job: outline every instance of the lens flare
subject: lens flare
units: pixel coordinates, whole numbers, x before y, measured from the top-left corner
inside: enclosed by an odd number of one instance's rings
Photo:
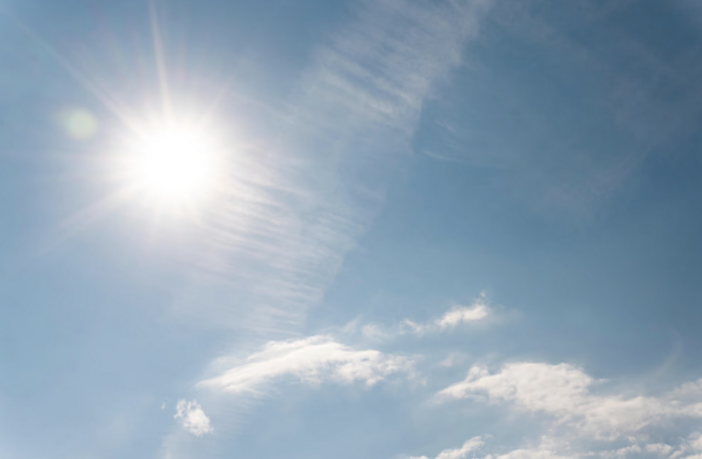
[[[95,117],[88,111],[80,109],[74,109],[68,111],[61,116],[61,123],[69,136],[76,140],[85,141],[90,139],[95,135],[98,130],[98,123]]]

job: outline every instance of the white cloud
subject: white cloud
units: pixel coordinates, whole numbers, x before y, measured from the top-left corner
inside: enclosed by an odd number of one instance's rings
[[[470,306],[455,305],[452,309],[445,313],[443,316],[425,324],[418,324],[410,320],[403,321],[402,326],[411,332],[420,335],[432,332],[438,332],[457,327],[459,325],[479,322],[488,318],[493,313],[485,294],[481,294]]]
[[[682,440],[680,444],[674,452],[668,456],[671,459],[676,459],[680,458],[689,459],[695,459],[702,458],[702,433],[699,432],[691,433],[688,438]]]
[[[473,322],[482,320],[488,317],[489,313],[489,309],[483,302],[479,302],[469,307],[456,307],[447,313],[435,323],[442,329],[452,328],[460,324]]]
[[[551,435],[543,435],[535,445],[529,445],[506,452],[494,452],[481,457],[485,459],[580,459],[596,457],[602,459],[623,459],[630,456],[660,457],[671,459],[685,455],[684,459],[696,459],[702,456],[688,455],[694,451],[689,442],[684,440],[675,453],[671,455],[675,448],[669,445],[660,443],[647,443],[641,440],[628,446],[610,450],[593,450],[583,449],[582,445],[574,446],[578,442],[572,437],[555,437]],[[435,459],[461,459],[466,457],[473,451],[472,457],[476,457],[475,450],[483,449],[484,445],[478,436],[465,443],[462,448],[444,450]],[[407,458],[410,459],[430,459],[426,456]]]
[[[176,413],[174,417],[181,424],[184,429],[197,436],[201,436],[208,433],[212,433],[214,429],[211,425],[210,419],[206,415],[197,401],[188,402],[184,400],[180,400],[177,404],[176,409]]]
[[[543,436],[538,445],[513,450],[507,453],[500,454],[496,453],[486,455],[483,459],[573,459],[577,457],[567,452],[563,452],[563,445],[551,437]],[[462,459],[469,456],[476,457],[475,452],[483,448],[485,444],[481,437],[474,437],[464,443],[461,448],[443,450],[435,459]],[[429,459],[426,455],[419,457],[410,457],[407,459]]]
[[[677,390],[658,398],[654,397],[595,394],[590,389],[597,382],[581,369],[569,364],[550,365],[543,363],[512,363],[504,366],[499,373],[490,374],[485,367],[478,366],[472,367],[466,379],[445,389],[439,393],[440,398],[467,399],[486,399],[490,402],[509,402],[522,411],[548,414],[554,418],[557,424],[574,427],[582,434],[602,439],[615,439],[626,433],[632,433],[670,418],[691,417],[702,418],[702,403],[700,398],[691,403],[683,403],[680,397],[682,389],[688,394],[696,387],[702,384],[702,380]]]
[[[464,443],[461,448],[443,450],[435,459],[462,459],[467,457],[471,453],[481,448],[485,444],[480,437],[474,437]],[[426,456],[422,456],[420,457],[410,457],[407,459],[430,459]]]
[[[506,403],[521,412],[546,415],[539,420],[548,434],[541,437],[539,444],[514,449],[508,453],[500,452],[489,454],[483,459],[581,459],[585,458],[624,459],[631,457],[656,457],[668,459],[702,459],[702,433],[696,431],[686,437],[679,436],[680,428],[699,429],[699,421],[702,417],[702,380],[687,383],[657,397],[608,392],[596,387],[603,381],[598,381],[576,366],[564,363],[556,365],[541,363],[520,362],[504,365],[497,373],[491,373],[483,365],[471,368],[466,379],[439,392],[436,398],[443,400],[471,399],[488,403]],[[650,441],[655,437],[668,439],[664,442]]]
[[[355,336],[359,335],[367,342],[380,342],[410,333],[420,336],[430,333],[436,333],[456,328],[460,325],[473,324],[487,320],[494,316],[494,311],[485,295],[482,295],[469,306],[455,305],[448,311],[440,317],[425,323],[417,323],[408,319],[403,320],[398,326],[386,327],[373,323],[369,323],[361,326],[358,318],[337,331],[343,336]]]
[[[329,336],[315,336],[309,338],[293,341],[271,342],[266,345],[263,350],[248,357],[245,362],[227,371],[220,376],[201,382],[201,386],[212,387],[235,393],[258,393],[272,381],[286,376],[295,378],[299,381],[316,384],[326,381],[332,381],[342,383],[363,382],[370,387],[392,374],[402,372],[414,375],[414,361],[408,357],[384,354],[376,350],[357,350],[336,342]]]
[[[697,432],[690,435],[690,439],[687,443],[693,451],[702,451],[702,433],[698,432]]]

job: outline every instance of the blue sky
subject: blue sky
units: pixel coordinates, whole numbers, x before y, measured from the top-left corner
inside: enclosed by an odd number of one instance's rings
[[[0,458],[185,458],[551,459],[702,458],[702,288],[700,123],[702,119],[702,7],[692,0],[523,0],[374,0],[302,1],[141,0],[1,0],[0,5],[0,419]]]

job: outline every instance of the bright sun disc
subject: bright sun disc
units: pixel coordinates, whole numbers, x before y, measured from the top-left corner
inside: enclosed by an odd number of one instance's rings
[[[201,199],[211,192],[216,182],[217,168],[217,153],[214,138],[201,130],[184,125],[167,125],[150,130],[139,137],[131,149],[130,180],[138,190],[161,203],[170,204],[188,204]]]

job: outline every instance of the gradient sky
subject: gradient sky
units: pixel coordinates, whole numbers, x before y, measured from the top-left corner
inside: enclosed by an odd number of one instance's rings
[[[230,0],[0,0],[0,457],[16,459],[92,458],[481,459],[702,459],[702,155],[702,5],[694,0]],[[131,132],[148,129],[167,113],[208,126],[222,151],[216,191],[185,210],[164,209],[138,194],[125,193],[120,158]]]

